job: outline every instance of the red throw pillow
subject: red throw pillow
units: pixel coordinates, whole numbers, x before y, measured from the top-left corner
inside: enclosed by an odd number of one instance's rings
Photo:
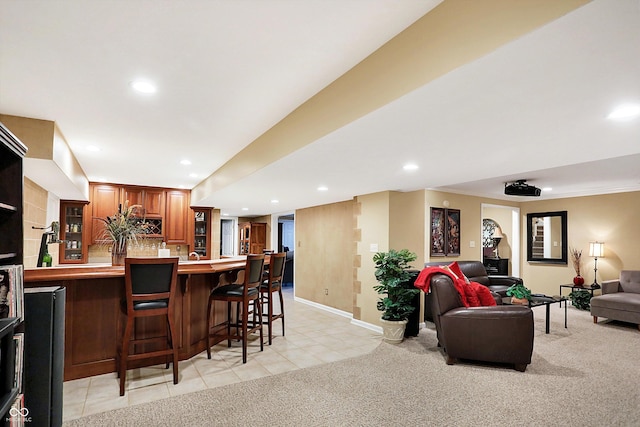
[[[497,304],[490,290],[485,286],[479,283],[475,282],[470,282],[468,287],[473,289],[479,301],[479,306],[496,306]]]
[[[460,279],[462,279],[467,283],[469,283],[469,279],[465,276],[456,260],[447,267]]]

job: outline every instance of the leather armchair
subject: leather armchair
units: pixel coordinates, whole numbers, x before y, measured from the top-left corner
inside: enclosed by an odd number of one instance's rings
[[[533,349],[534,331],[533,311],[528,307],[512,305],[502,305],[487,307],[464,307],[450,278],[443,274],[435,274],[430,281],[431,307],[439,344],[445,351],[447,358],[446,363],[450,365],[456,363],[457,359],[466,359],[479,361],[512,364],[516,370],[523,372],[530,363]]]
[[[502,304],[502,298],[507,296],[506,292],[509,287],[516,283],[524,283],[521,278],[513,276],[489,275],[481,261],[457,261],[460,268],[466,277],[471,281],[477,282],[488,287],[493,294],[497,304]],[[433,321],[430,299],[430,293],[425,295],[425,300],[424,321]],[[434,266],[442,266],[450,264],[451,260],[444,262],[430,262],[425,264],[425,267]]]

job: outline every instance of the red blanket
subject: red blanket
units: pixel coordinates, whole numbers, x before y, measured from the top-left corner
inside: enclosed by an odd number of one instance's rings
[[[448,266],[439,266],[427,267],[422,270],[414,283],[415,287],[428,294],[431,278],[435,274],[443,274],[448,276],[452,281],[454,286],[459,293],[462,304],[466,307],[491,306],[495,306],[496,302],[488,288],[480,283],[469,281],[460,270],[457,261]]]

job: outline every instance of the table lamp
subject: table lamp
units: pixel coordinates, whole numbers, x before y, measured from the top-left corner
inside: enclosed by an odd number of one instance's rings
[[[498,247],[501,240],[504,237],[499,227],[495,227],[493,232],[492,239],[495,250],[494,248],[495,257],[497,258],[501,258],[499,256]]]
[[[604,242],[589,242],[589,256],[595,257],[594,264],[594,283],[590,286],[594,289],[598,289],[601,287],[597,282],[597,261],[598,257],[604,257]]]

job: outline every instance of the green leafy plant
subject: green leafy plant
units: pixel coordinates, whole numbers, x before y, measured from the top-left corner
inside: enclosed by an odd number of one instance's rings
[[[420,291],[412,285],[408,286],[405,283],[410,280],[411,276],[407,270],[412,266],[408,264],[416,260],[416,254],[404,249],[397,251],[392,249],[388,252],[380,252],[375,254],[373,258],[376,267],[375,274],[376,279],[381,284],[374,286],[374,290],[381,295],[386,295],[377,301],[377,309],[383,312],[382,319],[386,320],[395,321],[406,320],[414,310],[412,303],[413,297]]]
[[[149,227],[145,220],[137,215],[137,209],[142,207],[139,205],[129,205],[127,200],[124,205],[119,207],[118,211],[113,215],[106,218],[94,218],[101,221],[106,225],[101,233],[100,240],[106,241],[111,246],[114,253],[123,253],[130,242],[136,243],[138,236],[147,234]]]
[[[590,310],[590,305],[591,293],[588,291],[583,289],[581,290],[574,290],[569,294],[569,298],[571,299],[573,306],[580,310]]]
[[[507,295],[520,299],[524,299],[531,300],[531,291],[525,287],[523,283],[516,283],[509,287],[506,292]]]

